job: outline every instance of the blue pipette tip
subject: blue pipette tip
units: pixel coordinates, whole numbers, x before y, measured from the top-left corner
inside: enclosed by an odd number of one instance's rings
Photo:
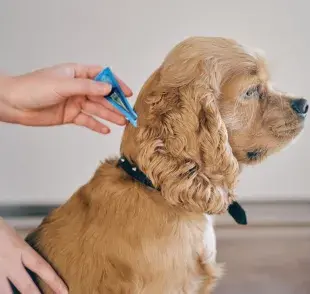
[[[129,103],[119,84],[113,74],[110,68],[108,67],[104,69],[95,77],[95,81],[99,81],[107,83],[111,85],[112,89],[109,95],[105,96],[105,97],[115,108],[121,112],[134,127],[137,127],[137,115],[136,113]]]

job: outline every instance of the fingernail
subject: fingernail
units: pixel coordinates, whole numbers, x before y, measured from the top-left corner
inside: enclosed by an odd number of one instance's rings
[[[122,117],[119,119],[119,124],[121,125],[125,125],[127,121],[126,118]]]
[[[61,294],[68,294],[69,292],[68,288],[64,286],[65,287],[62,287],[60,288],[58,293]]]
[[[103,134],[109,134],[110,133],[110,129],[106,128],[102,128],[101,131]]]
[[[98,85],[100,89],[101,90],[105,93],[102,94],[107,95],[111,92],[112,88],[112,86],[110,84],[101,82],[97,82]]]

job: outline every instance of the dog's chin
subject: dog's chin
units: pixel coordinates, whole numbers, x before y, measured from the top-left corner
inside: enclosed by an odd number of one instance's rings
[[[276,130],[273,134],[275,138],[275,140],[279,142],[279,148],[275,148],[277,149],[281,149],[285,148],[290,145],[298,139],[302,133],[304,129],[304,122],[301,122],[296,125],[292,126],[286,126],[285,130],[284,128],[283,128],[277,132]]]
[[[268,157],[276,153],[281,152],[285,150],[294,144],[301,136],[304,130],[304,124],[299,124],[298,126],[292,129],[289,129],[278,134],[274,134],[275,139],[279,144],[274,147],[267,150],[262,149],[246,150],[237,158],[240,163],[247,165],[256,165],[264,161]]]
[[[305,126],[305,121],[306,121],[305,117],[301,117],[296,121],[297,120],[292,121],[288,121],[281,125],[276,127],[271,127],[270,131],[271,129],[272,134],[275,138],[275,140],[278,140],[286,143],[289,144],[289,142],[293,140],[300,135],[300,134],[303,130]]]
[[[295,129],[294,132],[288,132],[286,137],[284,137],[285,143],[286,144],[282,144],[277,148],[276,148],[275,152],[279,151],[283,151],[288,149],[290,147],[295,144],[302,135],[304,131],[304,126],[302,125]]]

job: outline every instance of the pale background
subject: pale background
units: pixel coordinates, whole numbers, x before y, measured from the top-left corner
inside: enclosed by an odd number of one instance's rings
[[[134,90],[133,103],[143,83],[154,69],[159,65],[172,46],[187,37],[195,35],[220,36],[233,38],[247,45],[263,49],[269,61],[276,86],[286,91],[309,98],[310,38],[309,30],[310,22],[307,0],[262,0],[258,1],[240,0],[213,1],[207,0],[121,0],[0,0],[0,70],[13,74],[20,74],[42,67],[64,62],[96,63],[111,66]],[[219,260],[227,265],[227,274],[216,289],[216,294],[276,294],[310,294],[309,274],[310,268],[309,252],[310,240],[310,167],[309,163],[310,131],[308,127],[296,143],[258,167],[245,169],[238,190],[248,214],[249,226],[236,226],[231,217],[220,217],[216,220]],[[43,214],[38,219],[23,215],[12,219],[13,210],[6,211],[6,204],[39,204],[62,203],[81,185],[85,183],[93,173],[100,161],[111,155],[118,155],[122,128],[113,126],[111,135],[103,136],[75,126],[47,128],[33,128],[0,124],[0,211],[6,212],[7,220],[23,235],[38,225]],[[265,199],[278,200],[307,200],[304,202],[284,202],[267,203]],[[261,198],[262,203],[250,202]]]
[[[221,36],[233,38],[247,45],[262,48],[266,53],[276,85],[286,91],[309,97],[310,39],[309,29],[310,23],[307,1],[271,0],[251,1],[247,0],[221,1],[193,0],[189,1],[145,0],[122,1],[34,0],[0,0],[0,70],[13,74],[20,74],[42,67],[68,61],[109,65],[131,86],[134,92],[133,102],[143,83],[149,75],[161,62],[172,46],[186,37],[194,35]],[[47,128],[32,128],[0,124],[0,204],[20,203],[54,203],[65,201],[78,187],[89,179],[99,162],[108,156],[118,154],[122,128],[113,127],[111,136],[103,136],[75,126]],[[246,169],[237,188],[242,199],[285,199],[310,198],[310,168],[309,163],[310,131],[307,127],[300,139],[287,150],[271,158],[259,167]]]

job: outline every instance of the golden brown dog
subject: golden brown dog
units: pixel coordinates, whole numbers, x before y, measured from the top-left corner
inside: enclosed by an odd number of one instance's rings
[[[116,165],[117,159],[107,160],[99,167],[88,183],[83,186],[63,205],[51,213],[35,231],[27,237],[27,241],[46,258],[68,285],[71,294],[121,293],[144,294],[210,293],[219,274],[216,259],[215,240],[211,216],[223,213],[234,198],[234,192],[241,165],[258,163],[287,144],[302,131],[308,107],[306,99],[292,97],[271,88],[266,62],[260,55],[247,49],[232,40],[221,38],[193,37],[183,41],[170,52],[162,64],[145,83],[136,102],[135,109],[138,114],[138,129],[128,125],[125,130],[121,146],[121,154],[129,159],[147,175],[158,190],[150,188],[136,181]],[[52,293],[41,280],[40,285],[45,293]]]

